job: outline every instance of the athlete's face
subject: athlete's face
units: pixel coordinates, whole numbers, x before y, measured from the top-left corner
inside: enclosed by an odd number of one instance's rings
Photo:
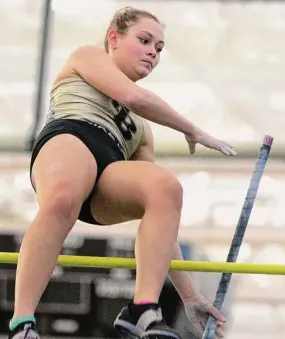
[[[144,78],[149,75],[158,64],[160,59],[160,54],[164,45],[164,34],[162,26],[151,18],[141,18],[138,22],[130,26],[126,34],[124,35],[120,35],[116,32],[115,46],[112,50],[112,56],[114,60],[126,75],[134,81]]]

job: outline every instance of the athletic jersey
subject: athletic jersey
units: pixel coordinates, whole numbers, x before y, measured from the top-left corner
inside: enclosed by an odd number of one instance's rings
[[[47,122],[57,119],[76,119],[97,124],[103,127],[117,138],[121,146],[125,159],[129,159],[138,148],[142,142],[144,134],[143,119],[129,110],[118,102],[112,99],[90,85],[79,76],[74,75],[56,83],[51,90],[50,99],[50,104],[47,118]]]

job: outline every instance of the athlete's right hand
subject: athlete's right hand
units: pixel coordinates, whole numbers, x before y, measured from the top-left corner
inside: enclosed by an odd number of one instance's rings
[[[202,339],[204,331],[206,327],[209,315],[213,316],[217,320],[217,325],[214,338],[216,339],[220,339],[224,337],[223,326],[225,324],[226,320],[220,312],[212,304],[208,299],[199,293],[196,293],[193,297],[184,304],[185,308],[186,314],[189,320],[189,326],[186,331],[189,332],[189,338],[194,339]]]
[[[208,148],[216,150],[220,152],[225,155],[236,156],[237,152],[233,149],[233,146],[226,142],[215,138],[211,136],[203,131],[197,128],[197,132],[193,135],[185,135],[185,138],[188,144],[190,153],[192,156],[195,152],[197,142],[198,143]]]

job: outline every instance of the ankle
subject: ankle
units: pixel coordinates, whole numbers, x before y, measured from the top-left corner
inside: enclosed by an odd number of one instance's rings
[[[155,310],[156,312],[159,308],[159,304],[150,302],[151,303],[140,304],[134,303],[130,303],[129,306],[129,310],[130,314],[135,321],[138,321],[142,314],[147,311],[151,309]]]
[[[153,304],[157,304],[157,301],[149,300],[144,300],[138,301],[139,300],[135,301],[134,300],[134,305],[142,305]]]
[[[148,292],[146,296],[145,294],[147,293],[143,293],[140,292],[135,294],[133,302],[135,304],[153,304],[153,303],[157,304],[159,299],[159,296],[156,295],[156,293],[149,293]]]
[[[19,325],[23,323],[27,323],[27,322],[36,324],[36,320],[34,316],[33,315],[27,316],[16,316],[14,315],[12,319],[10,321],[9,325],[9,329],[12,331]]]

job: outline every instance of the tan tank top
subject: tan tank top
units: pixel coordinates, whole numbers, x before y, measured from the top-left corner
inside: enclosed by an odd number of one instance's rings
[[[114,135],[118,140],[124,153],[125,159],[129,159],[132,155],[139,147],[143,140],[144,134],[143,119],[116,101],[105,95],[90,85],[79,76],[75,75],[57,82],[53,87],[50,96],[50,104],[47,119],[47,123],[56,119],[75,119],[92,122],[102,126]]]

